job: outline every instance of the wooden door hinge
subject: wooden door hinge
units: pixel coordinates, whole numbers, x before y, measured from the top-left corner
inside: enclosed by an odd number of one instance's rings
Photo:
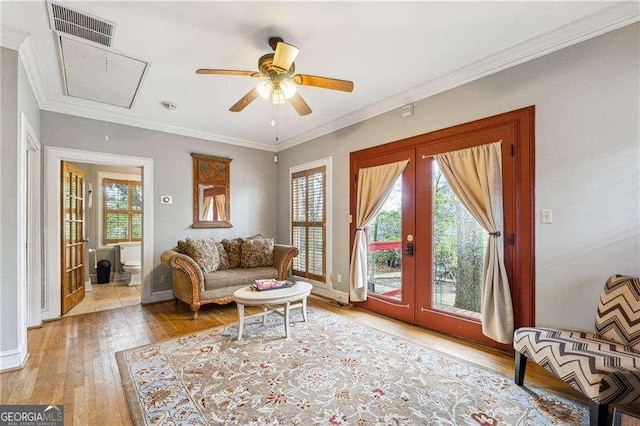
[[[515,148],[514,144],[511,144],[510,147],[510,154],[513,158],[515,155]]]

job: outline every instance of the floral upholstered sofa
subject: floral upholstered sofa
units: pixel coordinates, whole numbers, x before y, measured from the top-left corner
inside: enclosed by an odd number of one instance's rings
[[[197,319],[200,306],[210,303],[226,304],[233,301],[232,294],[238,289],[253,283],[257,279],[265,279],[269,278],[286,279],[292,259],[298,254],[298,249],[292,246],[274,244],[273,239],[263,238],[260,234],[245,238],[238,238],[216,242],[212,238],[197,240],[187,239],[179,241],[177,246],[164,252],[161,257],[162,263],[171,268],[173,292],[176,302],[180,300],[189,304],[193,312],[193,319]]]

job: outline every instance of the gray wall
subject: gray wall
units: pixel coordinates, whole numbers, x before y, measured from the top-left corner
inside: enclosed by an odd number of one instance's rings
[[[273,161],[273,153],[269,152],[116,124],[108,124],[108,142],[105,141],[105,122],[43,111],[41,115],[42,145],[143,157],[153,159],[154,222],[154,292],[171,289],[170,278],[165,285],[160,283],[161,275],[170,274],[168,269],[160,263],[160,255],[167,249],[174,247],[179,239],[212,237],[218,240],[225,238],[251,235],[256,233],[276,237],[276,185],[277,168]],[[192,223],[192,153],[208,154],[231,158],[231,221],[234,227],[226,229],[194,229],[190,227]],[[160,204],[160,195],[173,195],[173,205]]]
[[[279,153],[278,174],[278,240],[287,242],[290,237],[289,212],[289,167],[328,156],[333,156],[333,263],[327,271],[349,276],[349,152],[440,129],[531,105],[536,105],[536,323],[541,326],[559,326],[592,329],[598,297],[606,278],[613,273],[640,275],[640,135],[639,24],[629,26],[416,103],[414,117],[404,119],[398,111],[393,111]],[[553,224],[539,224],[540,208],[553,208]],[[334,284],[334,288],[347,292],[347,279],[341,284]]]
[[[17,292],[17,259],[16,255],[17,237],[17,218],[15,208],[8,208],[17,205],[17,149],[18,127],[18,55],[16,51],[0,48],[0,94],[1,102],[0,123],[1,151],[0,155],[1,167],[1,184],[0,213],[2,233],[0,240],[0,263],[3,267],[0,271],[0,352],[17,348],[18,341],[17,326],[18,321],[16,308]]]
[[[18,313],[16,309],[18,270],[17,248],[18,230],[18,215],[26,213],[16,210],[18,190],[18,145],[20,116],[23,112],[36,136],[40,137],[40,114],[36,100],[16,51],[0,47],[0,96],[1,100],[0,123],[0,162],[1,166],[0,177],[0,217],[2,232],[0,239],[0,302],[0,352],[16,349],[18,344]]]

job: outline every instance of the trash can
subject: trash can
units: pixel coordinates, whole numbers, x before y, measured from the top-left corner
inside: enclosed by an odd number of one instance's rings
[[[104,259],[97,262],[96,270],[97,274],[97,283],[100,284],[109,283],[110,279],[110,272],[111,264],[109,260]]]

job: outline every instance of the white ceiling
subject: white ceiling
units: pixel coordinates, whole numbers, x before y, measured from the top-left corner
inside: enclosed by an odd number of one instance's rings
[[[0,5],[2,46],[16,49],[21,46],[20,53],[42,109],[60,112],[274,151],[283,149],[390,110],[639,20],[638,2],[567,1],[517,2],[129,2],[64,1],[62,5],[114,22],[117,26],[112,49],[151,63],[134,106],[131,110],[64,95],[57,46],[50,27],[46,1],[12,2],[1,0]],[[195,75],[195,69],[202,68],[257,70],[257,58],[271,51],[267,41],[270,36],[278,36],[301,49],[295,62],[296,72],[352,80],[355,86],[353,94],[304,86],[298,89],[314,112],[302,118],[287,104],[279,108],[279,143],[275,142],[275,130],[270,124],[275,109],[265,100],[259,98],[240,113],[228,112],[229,107],[253,87],[255,80],[247,77]],[[161,101],[171,101],[179,105],[175,111],[164,110]]]

